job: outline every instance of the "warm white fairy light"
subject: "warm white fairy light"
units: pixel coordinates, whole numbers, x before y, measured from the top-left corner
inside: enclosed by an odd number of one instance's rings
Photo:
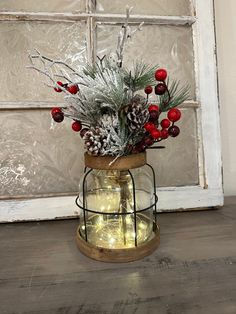
[[[102,215],[97,214],[90,217],[87,221],[87,233],[89,242],[97,246],[117,249],[120,248],[129,248],[135,246],[135,240],[134,221],[133,217],[129,216],[125,217],[126,229],[127,230],[124,234],[122,216],[112,215],[112,217],[106,218]],[[137,238],[138,244],[144,243],[150,236],[151,232],[152,220],[145,216],[141,214],[137,214]],[[82,224],[81,230],[84,231],[84,227]]]
[[[143,222],[140,222],[138,226],[138,229],[139,227],[142,231],[143,230],[147,227],[146,226]]]
[[[103,181],[102,188],[91,190],[86,197],[86,205],[89,209],[102,213],[100,214],[93,214],[89,213],[86,222],[87,238],[90,244],[100,247],[118,249],[135,247],[135,240],[140,245],[149,239],[152,233],[153,220],[152,209],[144,213],[137,212],[136,217],[136,234],[135,231],[135,219],[134,212],[133,189],[133,185],[130,177],[127,172],[123,172],[121,177],[121,172],[105,172],[106,176],[104,182],[102,173],[98,172],[96,178],[97,182]],[[136,210],[147,208],[151,205],[150,195],[147,191],[140,190],[136,190]],[[81,228],[82,235],[85,239],[85,230]]]

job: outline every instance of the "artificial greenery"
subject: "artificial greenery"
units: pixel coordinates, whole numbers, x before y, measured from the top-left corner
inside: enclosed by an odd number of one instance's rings
[[[145,91],[147,95],[145,99],[143,96],[146,87],[152,90],[157,87],[157,78],[154,76],[159,66],[155,65],[149,65],[139,60],[135,61],[131,70],[125,66],[123,56],[127,42],[135,32],[141,30],[142,24],[132,31],[128,24],[128,21],[131,9],[127,8],[126,12],[127,16],[125,24],[122,27],[118,37],[118,42],[116,52],[97,58],[94,63],[87,63],[81,68],[75,69],[66,63],[62,61],[53,60],[40,54],[37,50],[35,54],[30,55],[31,66],[30,67],[41,73],[45,74],[48,79],[47,86],[54,88],[58,92],[64,91],[68,105],[60,111],[55,110],[52,115],[55,121],[59,122],[63,121],[64,116],[73,119],[77,125],[72,127],[75,131],[80,130],[80,125],[87,129],[82,130],[85,142],[85,146],[89,153],[97,155],[110,155],[119,156],[139,151],[146,148],[141,142],[146,138],[151,143],[150,136],[144,126],[148,120],[152,121],[156,114],[156,120],[155,125],[156,129],[153,135],[154,142],[161,140],[161,136],[158,137],[159,116],[161,112],[165,112],[183,103],[188,97],[188,86],[180,87],[180,81],[163,80],[161,84],[164,89],[164,94],[160,96],[160,92],[156,92],[156,102],[159,106],[159,114],[149,113],[150,104],[149,99],[149,92]],[[60,78],[64,82],[58,81]]]

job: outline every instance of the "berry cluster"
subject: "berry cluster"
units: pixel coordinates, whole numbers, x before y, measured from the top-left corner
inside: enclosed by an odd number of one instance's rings
[[[158,140],[159,141],[163,139],[167,139],[170,136],[175,137],[179,135],[180,131],[178,127],[173,124],[178,121],[181,117],[181,113],[179,109],[175,108],[170,109],[167,114],[167,118],[164,118],[159,124],[159,117],[161,112],[160,111],[158,106],[156,105],[152,105],[150,106],[149,107],[149,112],[150,114],[149,121],[145,123],[144,127],[147,132],[154,140]]]
[[[166,84],[165,81],[167,77],[167,71],[164,69],[158,69],[155,73],[155,77],[158,82],[159,80],[159,83],[155,86],[154,91],[155,89],[155,94],[160,96],[165,94],[166,93],[168,89]],[[148,97],[153,91],[153,87],[151,86],[147,86],[144,90]]]
[[[59,93],[63,91],[64,90],[59,87],[60,86],[70,93],[73,94],[77,94],[77,93],[79,90],[79,88],[77,84],[70,84],[70,85],[66,83],[65,84],[59,81],[57,81],[57,85],[54,89],[55,91]]]
[[[171,108],[167,113],[167,117],[159,121],[161,113],[162,113],[158,105],[152,104],[148,107],[149,115],[149,120],[144,124],[145,134],[144,138],[137,144],[136,144],[134,148],[134,152],[142,152],[148,147],[152,146],[155,142],[159,142],[166,139],[170,136],[175,137],[179,135],[180,131],[179,127],[174,124],[181,118],[181,113],[179,109],[175,108]],[[168,98],[167,104],[170,100],[170,94],[167,85],[165,81],[167,78],[167,71],[164,69],[158,69],[155,73],[155,77],[158,82],[154,89],[156,95],[161,96],[168,92]],[[147,86],[144,91],[147,95],[147,101],[149,96],[153,91],[153,86]]]
[[[70,84],[63,84],[62,82],[58,81],[57,82],[57,87],[54,88],[55,91],[59,93],[63,91],[64,88],[68,92],[75,95],[79,90],[79,89],[78,85],[74,84],[68,85]],[[58,123],[62,122],[64,119],[64,114],[61,108],[55,107],[51,109],[51,115],[54,121]],[[78,132],[82,129],[82,125],[80,121],[76,120],[75,119],[71,126],[73,131]],[[60,85],[63,89],[60,88],[60,87],[59,87]]]
[[[160,123],[159,122],[160,111],[158,105],[150,105],[148,109],[149,109],[149,121],[145,123],[144,128],[146,132],[144,137],[141,142],[134,146],[134,152],[142,152],[148,147],[152,146],[155,142],[159,142],[166,139],[170,136],[175,137],[179,135],[180,131],[179,127],[173,124],[181,118],[181,113],[179,109],[175,108],[170,109],[167,114],[167,118],[162,119]]]

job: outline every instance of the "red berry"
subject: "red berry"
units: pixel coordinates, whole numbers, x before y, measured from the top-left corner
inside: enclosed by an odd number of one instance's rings
[[[155,126],[152,122],[148,122],[144,124],[144,129],[145,127],[146,131],[150,133],[153,129],[154,131],[156,127]]]
[[[155,94],[158,95],[162,95],[166,92],[167,88],[165,84],[164,83],[160,83],[156,85],[155,88]]]
[[[168,130],[167,129],[163,129],[162,131],[161,129],[161,138],[163,139],[167,139],[169,135]]]
[[[144,91],[146,91],[144,92],[148,95],[151,94],[153,90],[152,86],[147,86]]]
[[[72,123],[72,128],[75,132],[79,132],[82,128],[82,126],[81,122],[77,121],[76,121]]]
[[[156,129],[155,129],[151,131],[151,136],[155,139],[157,140],[158,139],[161,137],[161,133],[160,130]]]
[[[159,106],[155,105],[150,105],[148,108],[149,112],[154,111],[159,111]]]
[[[89,132],[89,129],[88,128],[84,128],[80,131],[80,135],[82,139],[88,130]]]
[[[164,69],[158,69],[155,73],[155,77],[157,81],[165,81],[167,77],[167,71]]]
[[[59,123],[63,121],[64,120],[64,116],[63,112],[54,112],[56,113],[52,114],[52,117],[55,122]]]
[[[157,111],[151,111],[149,115],[149,119],[150,121],[154,121],[158,120],[159,114]]]
[[[164,119],[161,121],[161,125],[163,129],[168,128],[169,128],[171,123],[170,122],[168,119]]]
[[[150,137],[146,137],[144,140],[145,145],[148,146],[152,146],[154,142],[152,138]]]
[[[171,137],[175,137],[179,135],[180,131],[179,127],[177,126],[171,126],[168,130],[168,132]]]
[[[133,151],[134,146],[130,144],[128,144],[127,147],[127,149],[129,153]]]
[[[136,146],[133,146],[132,149],[132,153],[135,154],[139,153]]]
[[[142,142],[141,142],[136,145],[135,146],[134,150],[138,153],[139,153],[143,152],[146,148],[145,144]]]
[[[67,91],[72,94],[76,94],[79,90],[79,89],[78,85],[71,85],[67,87]]]
[[[58,88],[60,87],[56,87],[53,89],[57,92],[62,92],[62,89]],[[58,81],[57,80],[57,85],[59,85],[63,87],[64,85],[62,82]]]
[[[62,112],[61,109],[62,108],[56,107],[55,107],[51,109],[51,115],[55,114],[57,112]]]
[[[167,115],[169,120],[173,122],[174,122],[178,121],[181,117],[181,113],[179,109],[175,108],[169,110]]]

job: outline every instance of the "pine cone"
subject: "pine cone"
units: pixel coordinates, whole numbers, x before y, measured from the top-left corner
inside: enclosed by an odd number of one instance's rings
[[[100,128],[91,128],[91,129],[87,131],[83,137],[83,138],[85,142],[85,148],[90,155],[103,155],[105,151],[105,149],[107,145],[107,139],[102,129]]]
[[[100,128],[105,129],[109,129],[111,128],[116,129],[118,127],[119,123],[119,121],[117,115],[113,115],[105,114],[98,120],[97,124]]]
[[[148,119],[149,115],[148,110],[145,108],[144,108],[142,104],[139,104],[135,101],[133,101],[127,106],[125,110],[127,119],[127,124],[130,131],[135,131],[139,129],[141,129]]]

